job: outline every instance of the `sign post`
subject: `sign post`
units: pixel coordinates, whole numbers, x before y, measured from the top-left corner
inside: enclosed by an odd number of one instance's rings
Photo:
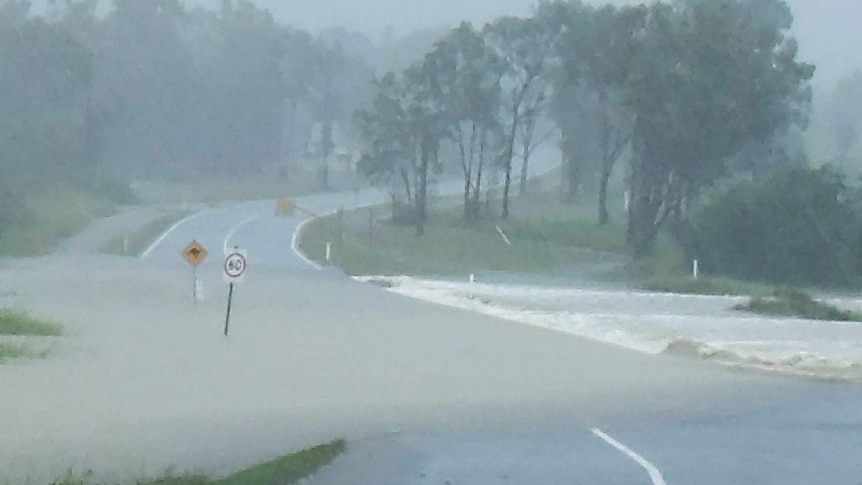
[[[193,298],[196,305],[198,301],[203,299],[203,288],[202,283],[199,279],[197,273],[197,268],[206,258],[208,254],[207,250],[199,243],[194,240],[182,251],[182,255],[190,265],[193,271]]]
[[[247,267],[247,252],[235,247],[225,256],[224,267],[224,280],[228,283],[229,287],[227,306],[224,330],[224,335],[229,336],[229,326],[232,304],[232,300],[234,289],[234,285],[243,281],[245,272]]]

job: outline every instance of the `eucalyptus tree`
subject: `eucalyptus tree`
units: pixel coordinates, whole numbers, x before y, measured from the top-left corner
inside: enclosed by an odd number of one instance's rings
[[[810,81],[814,67],[797,60],[798,47],[790,32],[793,19],[789,7],[781,0],[744,1],[736,0],[688,0],[671,5],[658,3],[649,6],[641,28],[635,34],[638,41],[636,52],[631,58],[625,89],[625,105],[635,116],[630,174],[631,207],[629,217],[629,240],[636,258],[650,254],[657,234],[669,217],[684,217],[693,199],[701,189],[727,173],[727,160],[752,142],[769,140],[793,124],[804,120],[810,100]]]
[[[846,160],[851,151],[857,146],[859,138],[862,133],[862,71],[856,70],[850,75],[839,81],[832,92],[826,114],[828,118],[829,127],[836,146],[837,155],[842,161]]]
[[[410,206],[409,214],[405,219],[415,225],[418,237],[425,234],[430,171],[439,167],[439,151],[448,129],[446,106],[442,103],[436,85],[436,75],[430,53],[425,60],[413,64],[399,75],[390,73],[376,82],[376,93],[370,106],[359,110],[355,116],[357,126],[364,143],[363,153],[359,165],[360,171],[373,180],[391,183],[395,180],[400,180]]]
[[[480,195],[485,164],[489,152],[493,154],[493,147],[500,124],[498,118],[501,94],[500,85],[504,67],[500,59],[488,48],[482,35],[467,23],[463,23],[438,42],[424,61],[428,73],[432,78],[433,94],[443,111],[446,138],[456,145],[464,181],[463,206],[465,220],[472,221],[478,217]]]
[[[541,22],[533,18],[503,17],[490,24],[484,31],[487,42],[496,56],[502,59],[505,69],[501,83],[504,94],[502,104],[502,117],[507,123],[501,160],[504,176],[504,182],[502,204],[502,218],[508,218],[510,210],[510,193],[515,142],[520,128],[525,125],[530,131],[535,129],[535,120],[540,115],[551,85],[548,79],[549,66],[552,61],[551,43],[555,34]],[[522,168],[522,173],[526,174],[527,157]],[[531,132],[526,138],[532,138]]]

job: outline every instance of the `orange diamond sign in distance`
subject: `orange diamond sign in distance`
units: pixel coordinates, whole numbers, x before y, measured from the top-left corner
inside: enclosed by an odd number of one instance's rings
[[[207,256],[208,252],[201,244],[194,240],[183,250],[182,255],[192,267],[196,267],[200,265]]]

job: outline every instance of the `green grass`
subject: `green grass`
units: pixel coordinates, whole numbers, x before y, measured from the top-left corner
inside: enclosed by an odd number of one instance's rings
[[[862,313],[847,310],[843,310],[816,300],[806,293],[792,289],[775,289],[772,297],[755,297],[745,304],[735,307],[736,310],[771,316],[798,317],[814,320],[852,322],[862,322]]]
[[[765,296],[771,294],[772,289],[769,285],[742,281],[721,277],[701,276],[695,279],[691,276],[686,276],[679,274],[651,275],[636,285],[641,289],[652,291],[666,293],[705,295],[754,296]]]
[[[100,196],[78,189],[60,186],[51,188],[51,190],[41,190],[39,194],[27,197],[22,201],[23,209],[21,220],[4,229],[0,238],[0,255],[9,256],[37,256],[46,254],[52,251],[58,242],[73,235],[95,218],[108,215],[113,211],[113,206]]]
[[[426,235],[417,238],[414,227],[400,226],[387,222],[383,216],[384,208],[376,208],[377,213],[382,217],[375,217],[370,231],[368,209],[345,214],[345,223],[340,225],[338,217],[321,218],[311,223],[302,234],[301,247],[313,260],[324,261],[327,241],[333,244],[332,263],[351,274],[462,274],[485,270],[495,271],[536,272],[549,271],[577,264],[586,264],[596,261],[598,251],[593,247],[605,247],[601,242],[591,245],[583,244],[584,233],[578,225],[567,226],[556,221],[536,222],[529,228],[517,222],[507,223],[490,219],[471,224],[462,221],[457,210],[442,210],[434,213],[426,228]],[[513,244],[508,245],[496,230],[498,224]],[[609,257],[608,252],[598,256]]]
[[[683,250],[672,237],[664,233],[658,236],[654,255],[646,261],[632,261],[626,242],[626,229],[622,205],[615,207],[611,222],[605,225],[597,225],[593,198],[574,204],[561,203],[557,194],[545,194],[513,198],[511,217],[506,222],[486,213],[484,219],[472,224],[465,224],[458,199],[451,199],[431,212],[425,236],[417,238],[414,227],[395,225],[388,221],[390,208],[385,206],[346,212],[341,223],[337,215],[319,219],[307,225],[300,242],[302,250],[315,261],[324,262],[326,243],[332,242],[332,264],[353,275],[461,275],[485,271],[503,271],[529,273],[554,272],[615,286],[627,286],[649,291],[712,295],[769,296],[773,286],[704,274],[695,280],[691,274],[691,262],[686,260]],[[511,246],[506,244],[496,230],[498,224],[512,242]],[[369,219],[374,222],[369,230]]]
[[[314,473],[331,462],[346,450],[346,444],[344,440],[337,440],[332,442],[275,459],[238,472],[223,479],[211,482],[211,485],[256,485],[289,484],[296,483],[302,479]]]
[[[0,343],[0,363],[4,362],[10,359],[16,359],[28,356],[29,354],[26,348],[20,346]]]
[[[315,473],[333,461],[346,450],[346,444],[344,440],[340,439],[301,451],[283,456],[267,462],[252,466],[221,479],[212,479],[202,474],[176,474],[170,471],[158,478],[134,481],[135,485],[287,485],[297,483]],[[94,485],[90,475],[78,476],[70,474],[62,479],[56,481],[50,485]]]
[[[189,211],[180,211],[169,214],[163,215],[143,226],[127,234],[121,234],[116,236],[108,241],[102,246],[101,251],[106,254],[123,255],[138,255],[146,249],[149,244],[173,225],[180,220],[188,216]]]
[[[19,336],[58,336],[62,335],[62,327],[57,324],[36,319],[24,312],[4,309],[0,309],[0,335]]]

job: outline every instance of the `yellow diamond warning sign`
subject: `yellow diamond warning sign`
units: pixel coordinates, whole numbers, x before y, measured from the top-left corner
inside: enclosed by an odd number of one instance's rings
[[[295,203],[293,199],[281,199],[276,202],[276,208],[275,212],[277,216],[284,217],[288,217],[293,216],[295,211],[296,207]]]
[[[192,267],[196,267],[201,264],[208,254],[207,250],[199,243],[193,240],[182,252],[182,255]]]

